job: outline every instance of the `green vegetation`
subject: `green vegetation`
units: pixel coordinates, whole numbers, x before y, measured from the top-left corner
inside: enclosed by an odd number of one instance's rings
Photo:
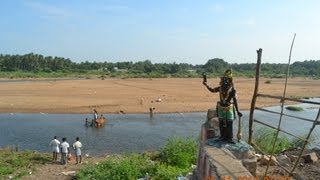
[[[174,179],[180,175],[185,175],[192,170],[191,165],[196,163],[196,159],[197,145],[196,140],[192,138],[187,139],[177,138],[170,138],[166,143],[162,149],[159,153],[130,154],[120,156],[116,155],[109,157],[105,161],[101,162],[97,165],[90,165],[82,169],[77,175],[78,179],[125,179],[136,179],[144,177],[147,175],[152,179],[159,179],[163,180],[170,179]]]
[[[295,106],[287,106],[286,109],[293,111],[303,111],[305,110],[301,107]]]
[[[36,164],[43,164],[50,161],[52,157],[48,154],[46,154],[34,152],[29,151],[17,152],[9,148],[5,148],[7,149],[1,149],[0,152],[0,179],[5,178],[3,179],[7,179],[10,174],[13,178],[18,178],[27,174],[28,174],[34,170]]]
[[[276,130],[275,130],[268,128],[260,128],[254,136],[255,143],[258,147],[259,149],[265,153],[271,154],[272,150],[272,148],[276,135]],[[302,139],[306,139],[307,135],[304,135],[300,137],[301,139],[300,139],[296,138],[289,140],[289,138],[284,136],[279,135],[278,138],[277,143],[275,147],[274,154],[278,154],[283,151],[286,150],[293,148],[302,147],[305,141],[303,140]],[[309,140],[307,145],[315,141],[315,137],[314,136],[310,136]]]
[[[303,135],[299,137],[301,138],[299,139],[297,138],[291,141],[293,147],[298,147],[302,148],[305,142],[306,141],[302,140],[307,138],[307,135]],[[311,136],[309,138],[307,145],[307,147],[310,143],[315,142],[316,138],[315,136],[311,134]]]
[[[52,78],[69,77],[92,78],[123,77],[134,78],[139,77],[156,78],[179,77],[185,78],[192,77],[200,77],[203,72],[207,73],[208,77],[216,77],[221,76],[225,69],[232,68],[235,76],[239,76],[254,77],[255,73],[256,63],[230,64],[219,58],[214,58],[209,60],[203,65],[195,65],[184,63],[153,63],[149,60],[140,61],[134,63],[130,61],[126,62],[91,62],[87,61],[78,63],[74,62],[69,59],[60,57],[45,56],[37,54],[30,53],[23,55],[8,55],[0,54],[0,78]],[[320,79],[320,60],[308,60],[310,61],[294,62],[290,67],[291,76],[299,76],[310,77],[314,79]],[[287,65],[285,64],[275,64],[265,63],[261,65],[261,75],[266,77],[275,78],[281,78],[285,77]]]
[[[193,139],[186,139],[186,140],[179,138],[171,138],[173,139],[169,139],[161,151],[160,156],[162,161],[167,164],[172,166],[176,166],[182,168],[186,168],[190,167],[191,162],[195,163],[196,159],[196,158],[195,154],[197,150],[197,144],[195,140]]]
[[[276,130],[264,128],[260,128],[255,135],[254,140],[256,145],[265,153],[271,154],[272,152],[273,145],[276,135]],[[277,142],[275,146],[274,153],[277,154],[283,151],[292,147],[292,142],[291,144],[287,137],[279,136]]]

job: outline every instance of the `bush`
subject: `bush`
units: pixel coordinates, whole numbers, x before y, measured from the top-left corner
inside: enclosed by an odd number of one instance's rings
[[[180,138],[173,138],[168,140],[163,148],[162,148],[160,156],[162,161],[172,166],[176,166],[180,168],[184,168],[189,167],[193,164],[194,164],[196,160],[197,144],[195,140],[191,138],[185,140]]]
[[[97,165],[88,166],[78,172],[77,179],[136,179],[144,177],[148,173],[151,179],[175,179],[178,175],[186,174],[191,171],[191,164],[195,163],[196,157],[197,144],[195,139],[172,138],[168,140],[163,148],[160,153],[154,152],[146,152],[142,154],[131,154],[120,156],[115,155],[110,157],[106,160]]]
[[[188,170],[184,170],[174,166],[166,165],[168,164],[158,163],[155,168],[155,170],[153,174],[152,175],[152,179],[159,180],[169,180],[176,179],[177,176],[181,174],[185,174],[188,173]]]

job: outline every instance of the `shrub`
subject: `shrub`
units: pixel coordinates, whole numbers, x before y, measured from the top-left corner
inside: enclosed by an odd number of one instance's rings
[[[195,163],[196,159],[197,145],[196,140],[192,139],[193,138],[185,139],[185,140],[181,138],[172,138],[167,141],[165,145],[162,149],[160,154],[161,160],[169,165],[174,166],[176,166],[180,168],[184,168],[189,167],[193,164]]]
[[[187,173],[191,171],[191,164],[195,163],[196,157],[197,144],[195,139],[170,138],[166,143],[160,153],[156,152],[146,152],[142,154],[131,154],[120,156],[113,155],[106,160],[97,165],[90,165],[84,168],[77,173],[77,179],[122,179],[136,179],[144,177],[148,173],[151,179],[174,179],[178,176]]]
[[[177,176],[181,174],[185,174],[189,171],[188,170],[184,170],[174,166],[166,165],[168,164],[158,163],[155,168],[155,170],[152,176],[152,179],[159,180],[169,180],[176,179]]]

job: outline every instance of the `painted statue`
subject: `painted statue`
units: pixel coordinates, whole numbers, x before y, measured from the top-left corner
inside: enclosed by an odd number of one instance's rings
[[[236,119],[235,111],[236,111],[238,116],[242,118],[242,114],[239,110],[238,104],[237,101],[236,90],[233,83],[232,71],[233,70],[229,69],[224,72],[224,74],[220,79],[220,86],[213,88],[209,87],[207,84],[207,79],[205,74],[204,73],[203,81],[203,85],[205,85],[208,90],[213,93],[219,92],[220,99],[221,100],[217,102],[216,110],[219,120],[220,138],[217,140],[225,141],[230,143],[234,143],[233,138],[233,120]]]

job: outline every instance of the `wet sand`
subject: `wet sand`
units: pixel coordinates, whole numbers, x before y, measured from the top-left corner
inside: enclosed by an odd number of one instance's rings
[[[202,84],[202,79],[198,78],[168,78],[150,79],[146,78],[128,79],[109,78],[104,80],[98,79],[33,81],[18,81],[0,82],[0,112],[13,113],[19,112],[30,113],[92,113],[93,107],[100,113],[149,113],[150,107],[153,107],[155,113],[179,112],[204,112],[208,109],[214,107],[219,98],[219,94],[209,92]],[[320,80],[314,80],[306,78],[289,78],[286,97],[320,97]],[[249,110],[253,94],[255,79],[235,77],[234,82],[237,92],[240,110]],[[260,81],[259,93],[282,96],[284,87],[285,79],[272,79],[262,78]],[[263,98],[257,98],[257,106],[262,107],[280,104],[278,100]],[[213,87],[218,86],[219,82],[218,78],[207,79],[209,86]],[[265,83],[269,79],[271,83]]]

